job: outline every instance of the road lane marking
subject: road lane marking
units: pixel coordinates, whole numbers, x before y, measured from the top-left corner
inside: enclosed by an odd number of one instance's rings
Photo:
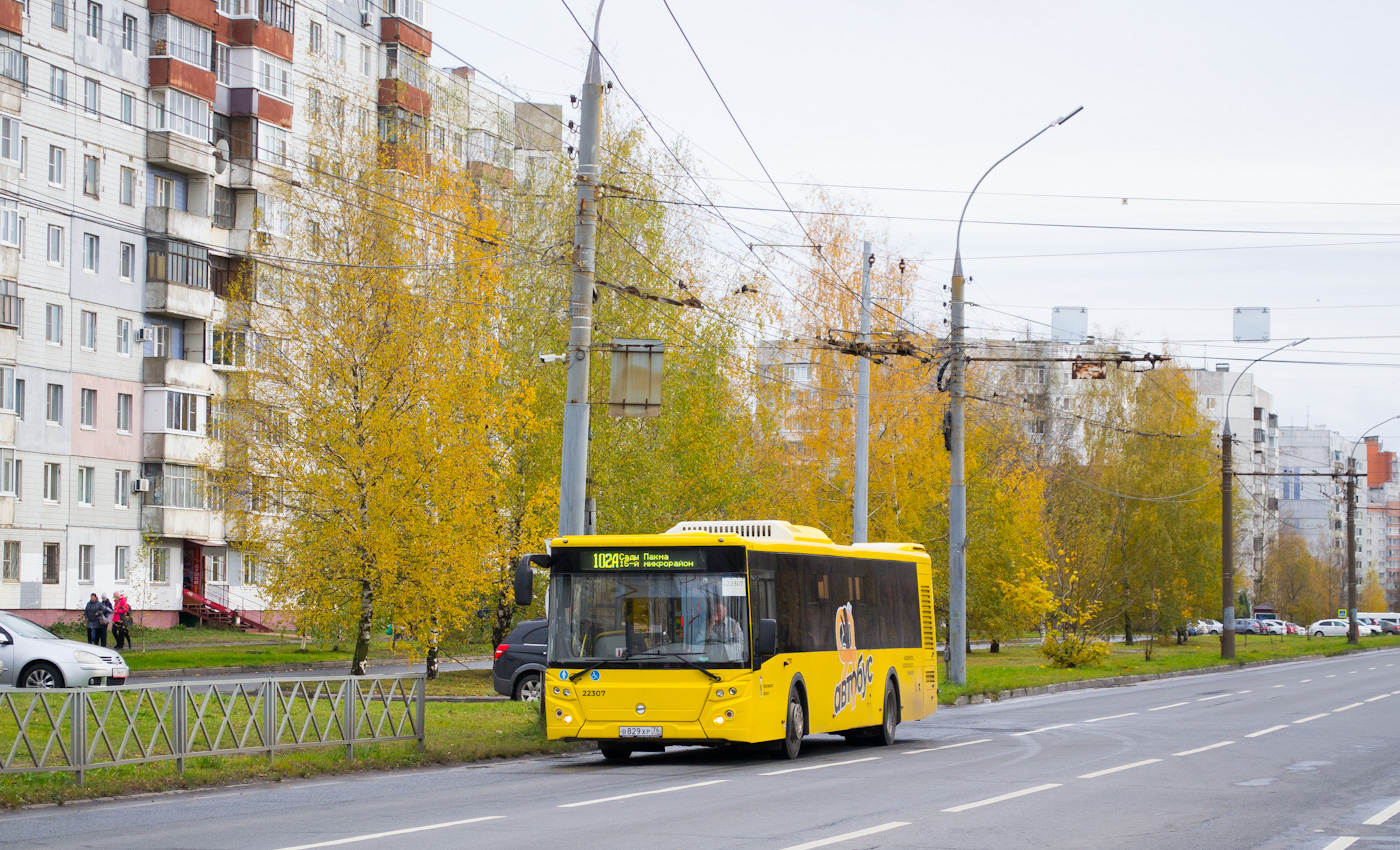
[[[387,837],[395,836],[504,818],[506,816],[486,816],[480,817],[383,832],[283,848],[280,850],[306,850],[366,841]]]
[[[1360,702],[1356,702],[1333,710],[1333,713],[1339,713],[1353,708],[1362,706],[1364,703]]]
[[[1189,701],[1180,702],[1148,709],[1148,711],[1158,711],[1177,707],[1189,704]]]
[[[1327,717],[1330,714],[1325,712],[1323,713],[1317,714],[1297,720],[1293,721],[1295,725],[1309,722],[1316,719]]]
[[[1392,694],[1386,693],[1363,700],[1367,703],[1377,701],[1386,698]]]
[[[1049,783],[966,804],[944,809],[943,812],[954,813],[960,812],[1017,798],[1042,791],[1060,787],[1062,783]]]
[[[1018,736],[1022,736],[1050,730],[1069,727],[1074,724],[1066,723],[1043,727],[1036,729],[1011,734],[1013,737]]]
[[[1089,773],[1079,776],[1080,779],[1091,779],[1163,761],[1159,758],[1153,758]]]
[[[1323,850],[1345,850],[1353,845],[1360,838],[1356,837],[1343,836],[1336,839],[1324,847]]]
[[[1312,679],[1303,679],[1305,680],[1300,680],[1300,683],[1308,683],[1312,681]]]
[[[559,805],[558,808],[568,808],[579,807],[601,803],[652,795],[660,794],[723,783],[729,780],[712,780],[703,782],[620,795],[610,797]]]
[[[1329,674],[1325,677],[1328,678],[1332,678],[1336,677],[1336,674]]]
[[[1246,735],[1247,738],[1256,738],[1270,733],[1276,731],[1287,728],[1287,724],[1279,725],[1271,727]]]
[[[1399,812],[1400,814],[1400,801],[1397,801],[1362,823],[1365,825],[1379,825],[1384,823]]]
[[[1200,753],[1233,744],[1235,741],[1224,741],[1213,744],[1185,751],[1174,753],[1173,756],[1186,756]]]
[[[761,773],[760,776],[770,776],[786,774],[796,772],[807,771],[879,760],[882,758],[873,756],[836,762],[800,767],[783,769]]]
[[[1096,718],[1084,721],[1084,723],[1093,723],[1137,715],[1140,712],[1128,712],[1128,713]]]
[[[1251,691],[1253,690],[1247,689],[1236,692],[1238,694],[1245,694],[1253,692]]]
[[[1373,667],[1366,668],[1369,670],[1376,670],[1377,668],[1373,666]]]
[[[1196,701],[1202,702],[1209,701],[1230,696],[1235,695],[1234,693],[1227,693],[1225,694],[1216,695],[1197,699]]]
[[[1281,684],[1272,686],[1275,689],[1285,687],[1285,685],[1284,684]]]
[[[1353,670],[1352,671],[1348,671],[1348,674],[1355,674],[1359,671]]]
[[[911,822],[891,822],[885,824],[856,831],[813,841],[785,848],[785,850],[808,850],[883,832],[909,825]]]
[[[979,739],[977,740],[956,743],[929,748],[918,749],[905,751],[904,754],[914,754],[961,747],[989,742],[993,739]]]

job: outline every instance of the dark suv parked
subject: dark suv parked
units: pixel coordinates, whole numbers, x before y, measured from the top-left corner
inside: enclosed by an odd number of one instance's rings
[[[540,696],[547,644],[547,621],[542,618],[520,622],[496,649],[492,671],[493,685],[497,692],[516,700],[536,700]]]

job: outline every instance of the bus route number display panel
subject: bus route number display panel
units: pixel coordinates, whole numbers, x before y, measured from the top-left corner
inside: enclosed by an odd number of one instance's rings
[[[556,551],[555,555],[565,570],[595,572],[626,571],[743,572],[745,564],[743,547],[685,548],[656,547],[652,548],[566,549]]]

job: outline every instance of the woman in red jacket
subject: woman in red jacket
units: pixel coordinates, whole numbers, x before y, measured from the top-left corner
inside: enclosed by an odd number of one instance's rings
[[[115,603],[112,618],[112,628],[116,643],[115,649],[120,650],[124,646],[130,650],[131,644],[128,627],[131,612],[131,608],[124,594],[117,592],[115,596]]]

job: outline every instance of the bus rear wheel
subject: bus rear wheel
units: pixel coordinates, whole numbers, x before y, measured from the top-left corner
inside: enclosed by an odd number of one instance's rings
[[[605,760],[612,762],[623,762],[629,759],[633,752],[630,747],[600,746],[600,752]]]
[[[795,690],[790,696],[787,711],[787,717],[785,737],[780,743],[775,755],[780,759],[791,760],[796,759],[800,752],[805,725],[805,715],[799,694]]]
[[[886,687],[882,723],[872,737],[872,743],[882,746],[888,746],[894,743],[896,727],[899,721],[899,706],[897,694],[893,682],[889,682]]]

